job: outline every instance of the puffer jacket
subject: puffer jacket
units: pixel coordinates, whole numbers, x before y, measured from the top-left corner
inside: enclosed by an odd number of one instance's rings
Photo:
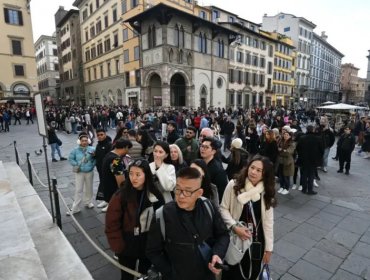
[[[84,148],[80,146],[79,146],[75,148],[70,152],[68,160],[72,166],[80,166],[80,172],[84,172],[85,173],[93,171],[94,167],[95,167],[96,161],[94,156],[95,150],[95,148],[91,146],[88,146]],[[84,161],[84,157],[86,157],[85,159]]]

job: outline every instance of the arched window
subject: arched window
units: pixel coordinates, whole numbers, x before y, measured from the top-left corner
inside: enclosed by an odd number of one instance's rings
[[[224,58],[224,44],[223,40],[219,39],[218,38],[217,51],[218,49],[217,55],[218,53],[218,57],[223,58]]]
[[[185,40],[184,29],[182,25],[179,32],[179,47],[184,47],[185,45]]]
[[[198,43],[198,48],[201,53],[207,53],[207,39],[206,34],[201,33],[199,34]]]
[[[180,31],[178,26],[176,23],[174,31],[174,42],[175,46],[178,46],[179,48],[180,35]]]

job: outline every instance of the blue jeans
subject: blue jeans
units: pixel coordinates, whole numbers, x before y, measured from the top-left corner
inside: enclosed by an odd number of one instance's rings
[[[328,165],[328,158],[330,150],[330,147],[326,148],[325,148],[323,156],[323,162],[322,167],[327,167]]]
[[[60,158],[62,157],[59,145],[56,143],[52,143],[51,145],[50,143],[51,149],[51,155],[52,159],[55,159],[55,152],[57,151],[58,154]]]

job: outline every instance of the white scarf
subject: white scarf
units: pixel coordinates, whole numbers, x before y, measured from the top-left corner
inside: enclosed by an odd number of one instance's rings
[[[264,191],[264,188],[263,181],[259,182],[255,187],[247,178],[246,181],[244,189],[245,190],[243,193],[239,194],[237,198],[240,203],[244,205],[250,201],[255,202],[261,199],[261,195]]]

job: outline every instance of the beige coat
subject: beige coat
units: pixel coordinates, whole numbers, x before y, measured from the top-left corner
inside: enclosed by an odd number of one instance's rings
[[[227,227],[229,228],[237,222],[241,215],[244,206],[249,200],[242,194],[246,192],[245,188],[241,189],[241,195],[236,196],[233,188],[236,181],[231,180],[226,187],[222,200],[220,207],[220,211],[223,219]],[[264,191],[261,196],[261,214],[262,224],[264,232],[265,242],[265,251],[273,251],[273,242],[274,238],[273,233],[273,225],[274,221],[273,214],[273,209],[271,206],[267,211],[263,197]]]

